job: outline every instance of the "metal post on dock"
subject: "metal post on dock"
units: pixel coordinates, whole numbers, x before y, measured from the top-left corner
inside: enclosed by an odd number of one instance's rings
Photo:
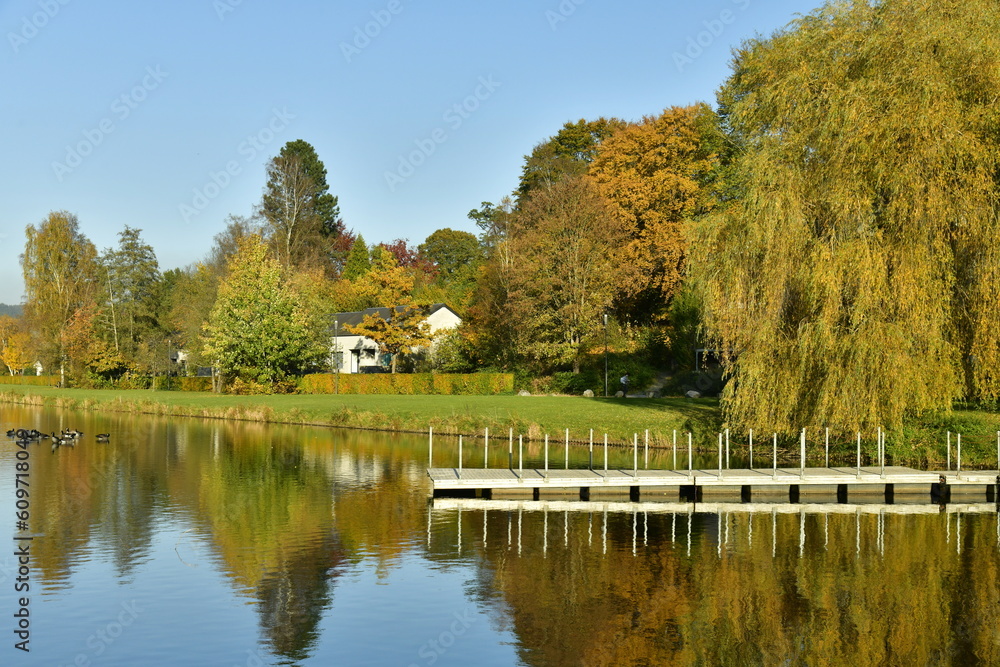
[[[723,434],[719,432],[718,445],[718,465],[719,479],[721,480],[723,477]]]
[[[877,465],[881,466],[882,456],[882,430],[880,426],[877,429],[877,439],[876,462]]]
[[[429,460],[428,467],[431,468],[433,467],[432,463],[433,445],[433,428],[432,425],[429,429]]]
[[[608,468],[608,441],[607,432],[604,435],[604,471],[607,472]]]
[[[775,432],[773,435],[773,479],[777,479],[777,469],[776,465],[777,459],[777,435]]]
[[[673,470],[677,470],[677,432],[675,428],[673,431]],[[998,432],[998,458],[1000,458],[1000,432]]]
[[[644,469],[649,470],[649,431],[647,428],[645,431],[644,460]]]
[[[961,469],[961,441],[962,437],[960,432],[957,435],[957,464],[956,466],[957,478],[960,479]]]
[[[857,434],[857,478],[860,479],[861,477],[861,435],[859,431]]]
[[[803,428],[801,433],[800,444],[800,455],[801,465],[800,476],[804,476],[805,465],[806,457],[806,430],[807,429]]]
[[[593,471],[593,429],[590,429],[589,442],[589,470]]]
[[[948,431],[948,472],[951,472],[951,431]]]
[[[637,443],[637,433],[634,433],[633,436],[634,461],[634,477],[637,472],[638,468]]]
[[[825,467],[829,469],[829,429],[827,426],[825,429]]]
[[[488,467],[488,452],[489,432],[488,427],[484,429],[484,469]]]
[[[997,449],[998,467],[998,471],[1000,471],[1000,431],[997,431]]]
[[[726,467],[727,471],[730,467],[730,441],[729,430],[728,426],[725,430],[725,451],[726,457],[725,456],[726,463]]]
[[[688,434],[688,451],[689,471],[689,475],[691,475],[693,471],[693,458],[692,454],[693,450],[692,445],[692,434],[690,431]]]
[[[519,469],[522,476],[523,474],[523,435],[519,434],[518,438],[519,442]]]
[[[513,430],[511,427],[509,430],[509,468],[513,470]]]
[[[545,476],[547,477],[549,466],[549,438],[548,434],[545,434],[544,447],[544,466]]]
[[[565,469],[569,470],[569,429],[565,429]]]
[[[459,478],[462,470],[463,448],[463,440],[462,435],[459,435],[459,449],[458,470]]]
[[[753,429],[749,429],[749,466],[752,471],[753,468]]]

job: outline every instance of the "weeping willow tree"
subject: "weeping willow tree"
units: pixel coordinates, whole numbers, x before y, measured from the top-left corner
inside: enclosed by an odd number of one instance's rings
[[[722,352],[730,379],[722,403],[732,425],[788,433],[804,425],[825,425],[869,432],[879,425],[899,428],[906,416],[948,408],[960,397],[994,402],[1000,393],[1000,226],[998,222],[998,146],[1000,142],[1000,4],[954,0],[861,0],[829,4],[769,38],[747,42],[735,54],[733,74],[720,91],[720,117],[731,147],[726,207],[694,228],[690,276],[702,291],[707,338]]]

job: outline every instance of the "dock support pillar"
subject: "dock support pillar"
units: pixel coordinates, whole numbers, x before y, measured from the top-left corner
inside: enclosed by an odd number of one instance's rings
[[[748,503],[752,501],[752,485],[741,485],[741,502]]]
[[[629,493],[630,501],[635,502],[639,502],[640,498],[640,486],[630,486]]]
[[[590,487],[581,487],[579,491],[580,499],[582,501],[590,501]]]
[[[945,476],[941,475],[938,483],[932,485],[932,499],[938,502],[947,503],[951,501],[951,491]]]
[[[795,504],[800,502],[800,485],[789,485],[789,502]]]
[[[837,502],[841,504],[846,504],[848,501],[848,484],[837,484]]]
[[[894,484],[888,482],[885,486],[884,492],[885,500],[886,504],[894,504]]]

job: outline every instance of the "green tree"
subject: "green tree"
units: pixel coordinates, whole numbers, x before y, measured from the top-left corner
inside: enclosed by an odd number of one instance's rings
[[[224,377],[235,377],[266,385],[271,385],[318,366],[327,354],[327,349],[319,344],[316,329],[319,325],[314,315],[287,283],[280,263],[270,255],[260,236],[252,235],[240,242],[239,250],[232,259],[226,278],[219,287],[218,296],[205,327],[204,354],[211,359]]]
[[[578,374],[586,341],[603,326],[603,314],[609,308],[614,294],[615,274],[619,265],[618,254],[626,237],[623,223],[615,210],[586,177],[563,178],[550,187],[537,190],[520,210],[509,240],[509,252],[518,259],[511,264],[502,314],[493,320],[494,325],[520,328],[523,335],[519,342],[521,356],[539,363],[545,369],[569,366]]]
[[[327,171],[324,164],[319,158],[313,146],[304,140],[299,139],[286,143],[279,153],[279,157],[284,158],[295,156],[306,176],[310,179],[314,186],[314,192],[312,196],[312,203],[315,213],[319,219],[321,233],[328,238],[336,238],[345,232],[344,225],[341,218],[338,197],[329,193],[329,186],[327,180]]]
[[[148,353],[154,351],[166,354],[161,345],[163,334],[157,315],[161,276],[153,247],[141,241],[140,230],[126,226],[119,234],[119,244],[117,249],[107,249],[100,258],[101,274],[101,285],[106,312],[105,317],[115,351],[120,353],[132,367],[143,366],[148,370],[151,360]],[[143,349],[148,354],[139,354]]]
[[[93,303],[97,284],[97,254],[95,246],[81,233],[76,215],[63,211],[51,213],[39,226],[29,225],[26,229],[26,245],[21,260],[26,292],[25,316],[36,338],[44,366],[56,366],[60,368],[61,382],[65,386],[65,372],[68,359],[64,333],[77,310]]]
[[[310,144],[301,139],[286,144],[267,165],[267,181],[260,211],[264,221],[264,228],[278,258],[285,267],[315,262],[321,259],[329,264],[337,253],[336,241],[344,231],[337,198],[329,193],[325,167]]]
[[[306,172],[300,156],[293,154],[275,156],[267,165],[268,180],[261,209],[264,220],[266,233],[278,259],[286,268],[315,260],[320,252],[322,223],[315,204],[316,184]]]
[[[475,235],[467,232],[444,228],[433,232],[419,247],[419,252],[434,264],[442,281],[448,283],[469,283],[474,276],[479,262],[482,256],[482,251],[479,241]]]
[[[703,296],[706,329],[712,344],[724,353],[730,378],[722,401],[732,425],[789,433],[810,423],[871,432],[878,426],[901,427],[905,415],[946,408],[962,394],[994,401],[1000,393],[1000,281],[998,161],[1000,113],[995,102],[1000,76],[1000,6],[918,0],[828,4],[770,38],[750,41],[736,52],[734,72],[720,93],[723,125],[737,152],[731,171],[735,181],[728,191],[739,195],[698,227],[690,264]]]
[[[371,269],[371,255],[362,235],[358,234],[351,248],[342,273],[341,277],[348,280],[354,280],[366,274]]]
[[[624,125],[623,121],[614,118],[608,119],[602,117],[594,121],[579,120],[575,123],[567,122],[556,135],[535,146],[530,156],[526,156],[517,191],[518,204],[539,187],[551,185],[564,176],[579,176],[586,173],[602,141],[616,130]]]

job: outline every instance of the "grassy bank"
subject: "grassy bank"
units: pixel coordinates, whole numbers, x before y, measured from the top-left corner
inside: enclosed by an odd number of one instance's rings
[[[494,434],[506,434],[510,428],[535,440],[547,434],[560,441],[567,428],[573,441],[587,441],[591,428],[598,443],[606,432],[611,443],[631,443],[632,435],[650,429],[651,444],[668,445],[674,429],[681,433],[693,432],[696,449],[715,452],[721,417],[717,400],[676,398],[626,400],[561,396],[309,395],[238,396],[196,392],[175,392],[140,390],[90,390],[6,385],[0,393],[0,402],[88,410],[330,426],[378,430],[424,432],[432,426],[437,434],[480,435],[486,427]],[[1000,415],[994,412],[958,411],[908,424],[902,433],[890,433],[887,445],[888,459],[895,464],[935,469],[946,464],[946,432],[963,433],[963,466],[997,469],[996,433],[1000,428]],[[852,466],[857,458],[854,439],[832,440],[831,463]],[[810,458],[814,463],[822,454],[822,434],[813,428],[809,433]],[[798,461],[798,443],[794,440],[779,443],[779,459]],[[737,456],[746,453],[745,437],[733,433],[732,452]],[[770,452],[770,441],[757,441],[758,457]],[[870,438],[864,441],[864,456],[875,452]]]
[[[235,396],[196,392],[157,392],[146,390],[94,390],[7,386],[0,393],[0,402],[79,409],[179,416],[185,416],[385,430],[426,432],[429,427],[442,434],[481,434],[486,427],[493,433],[508,433],[508,428],[535,439],[547,434],[560,440],[567,428],[573,440],[587,440],[591,428],[598,440],[607,432],[611,442],[631,442],[632,434],[650,430],[653,443],[671,436],[674,429],[707,438],[718,429],[718,401],[677,398],[655,399],[611,399],[555,396],[330,395]]]

